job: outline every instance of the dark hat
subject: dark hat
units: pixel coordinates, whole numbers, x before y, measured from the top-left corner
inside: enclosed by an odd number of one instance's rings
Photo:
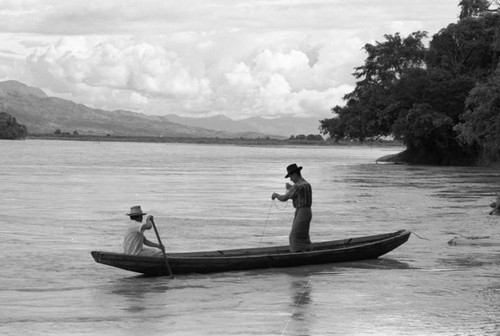
[[[132,206],[130,210],[130,213],[127,213],[128,216],[135,216],[146,215],[147,213],[142,212],[140,205],[136,205],[138,206]]]
[[[297,171],[301,171],[303,167],[299,167],[294,163],[287,167],[287,175],[284,177],[286,178],[290,177],[291,174]]]

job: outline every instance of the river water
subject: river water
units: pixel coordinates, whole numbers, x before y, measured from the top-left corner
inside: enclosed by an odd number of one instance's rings
[[[2,273],[0,279],[0,334],[9,335],[500,335],[500,246],[450,246],[446,243],[454,237],[487,236],[500,239],[500,216],[488,216],[488,205],[500,190],[500,171],[486,168],[383,165],[374,163],[378,157],[401,151],[398,147],[259,147],[174,144],[88,142],[27,140],[0,142],[0,244]],[[148,278],[93,262],[91,250],[120,251],[129,208],[134,204],[153,215],[164,244],[173,252],[286,244],[293,213],[291,204],[272,204],[271,192],[284,192],[285,167],[292,162],[304,166],[303,175],[313,186],[314,198],[311,237],[313,241],[337,239],[406,229],[414,232],[406,244],[377,260],[286,269],[273,269],[205,275]],[[154,241],[154,233],[147,231],[147,237]]]

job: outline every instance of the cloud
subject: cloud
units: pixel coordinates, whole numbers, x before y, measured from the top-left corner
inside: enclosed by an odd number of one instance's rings
[[[246,61],[235,64],[231,70],[226,73],[225,81],[213,89],[218,97],[222,97],[215,102],[211,109],[235,117],[247,117],[255,115],[273,117],[284,115],[307,116],[319,115],[326,116],[332,106],[341,103],[343,96],[354,87],[337,83],[334,77],[336,73],[334,68],[338,64],[328,62],[324,63],[319,60],[311,61],[306,52],[293,49],[288,52],[276,51],[265,49]],[[216,84],[215,80],[211,82]]]
[[[457,6],[448,0],[436,0],[431,7],[414,1],[381,0],[376,2],[367,0],[269,0],[253,1],[233,0],[187,1],[153,0],[124,2],[120,0],[99,0],[76,1],[40,0],[0,1],[0,26],[4,60],[0,73],[3,78],[17,79],[42,88],[48,93],[94,107],[106,109],[127,109],[152,114],[177,113],[187,115],[225,114],[232,117],[295,115],[325,117],[333,105],[342,104],[342,97],[354,88],[353,68],[362,64],[365,57],[362,46],[383,39],[383,35],[401,31],[404,36],[418,29],[436,32],[456,18]]]
[[[385,24],[390,25],[392,21],[424,21],[428,25],[456,18],[458,1],[442,0],[433,1],[432,6],[415,1],[381,0],[377,1],[361,0],[263,0],[257,1],[235,0],[209,0],[205,1],[189,0],[182,1],[164,0],[125,1],[119,0],[88,0],[84,1],[68,0],[28,0],[18,1],[0,0],[0,27],[3,32],[19,32],[66,35],[107,34],[105,35],[132,34],[152,35],[161,32],[206,31],[225,29],[256,31],[300,31],[328,29],[360,29],[375,28]]]
[[[131,37],[66,36],[42,48],[37,48],[28,58],[28,65],[35,78],[35,84],[62,96],[71,97],[78,102],[107,109],[131,109],[149,113],[162,113],[171,112],[194,115],[198,113],[224,113],[233,117],[254,116],[275,116],[288,114],[305,115],[312,113],[304,107],[315,105],[308,99],[328,96],[332,100],[331,87],[341,85],[332,77],[336,75],[335,69],[344,65],[342,60],[333,61],[321,56],[329,46],[309,46],[317,51],[317,59],[311,60],[308,55],[309,51],[293,49],[287,51],[275,50],[270,47],[257,52],[251,49],[246,52],[227,53],[226,58],[212,59],[212,51],[219,48],[226,37],[214,35],[200,36],[189,36],[189,49],[180,53],[191,53],[190,57],[184,57],[168,48],[169,40],[159,40],[157,44],[141,41]],[[330,103],[338,104],[342,95],[346,93],[342,90]],[[327,105],[323,109],[326,114],[331,106]],[[177,40],[178,45],[183,44],[182,40]]]
[[[76,36],[62,38],[56,43],[44,48],[40,48],[28,57],[28,63],[31,70],[36,76],[37,85],[49,88],[52,92],[70,93],[76,96],[81,95],[82,88],[86,93],[101,90],[109,93],[102,95],[102,101],[94,101],[92,105],[113,106],[120,108],[126,108],[129,103],[134,107],[144,108],[137,105],[147,103],[149,97],[158,97],[184,99],[188,99],[193,96],[205,95],[209,93],[208,82],[206,78],[193,76],[190,72],[190,68],[175,52],[166,50],[163,46],[141,43],[129,38],[103,38]],[[99,98],[98,94],[93,96],[94,100]],[[116,102],[112,102],[112,98],[117,98]],[[127,96],[128,100],[122,101]]]

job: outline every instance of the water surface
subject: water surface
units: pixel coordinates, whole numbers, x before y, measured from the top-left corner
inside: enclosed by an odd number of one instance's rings
[[[489,236],[499,239],[500,216],[488,216],[488,205],[500,190],[500,172],[487,168],[377,165],[374,160],[384,155],[398,152],[402,148],[358,147],[251,147],[181,144],[114,143],[27,140],[0,142],[2,157],[0,165],[0,242],[2,273],[0,280],[0,333],[8,335],[388,335],[497,335],[500,331],[500,246],[448,246],[447,241],[456,236]],[[303,166],[303,175],[313,186],[314,198],[311,237],[314,241],[328,240],[407,229],[415,233],[405,245],[377,260],[286,269],[275,269],[205,275],[147,278],[125,271],[94,263],[90,255],[91,250],[119,251],[129,208],[139,204],[147,212],[153,214],[163,241],[169,251],[186,251],[286,244],[293,214],[292,204],[271,204],[271,192],[284,192],[286,166],[294,162]],[[154,241],[154,232],[147,232],[148,237]]]

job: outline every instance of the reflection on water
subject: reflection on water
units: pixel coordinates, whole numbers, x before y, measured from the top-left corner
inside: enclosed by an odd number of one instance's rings
[[[309,318],[308,310],[312,301],[311,293],[312,291],[312,275],[308,278],[303,278],[294,280],[290,282],[291,304],[290,306],[291,310],[291,315],[284,328],[282,334],[293,335],[310,335],[309,325],[311,322]]]
[[[146,310],[148,304],[146,300],[145,301],[147,294],[157,292],[158,294],[163,292],[167,289],[165,288],[158,289],[157,287],[148,284],[148,279],[144,277],[135,277],[129,278],[119,279],[112,284],[110,288],[110,294],[121,296],[124,300],[122,309],[132,313],[139,313]]]
[[[387,270],[396,270],[400,269],[401,270],[415,268],[409,264],[409,263],[386,257],[376,259],[360,261],[356,262],[349,262],[338,264],[337,263],[337,267],[350,268],[370,269]]]

